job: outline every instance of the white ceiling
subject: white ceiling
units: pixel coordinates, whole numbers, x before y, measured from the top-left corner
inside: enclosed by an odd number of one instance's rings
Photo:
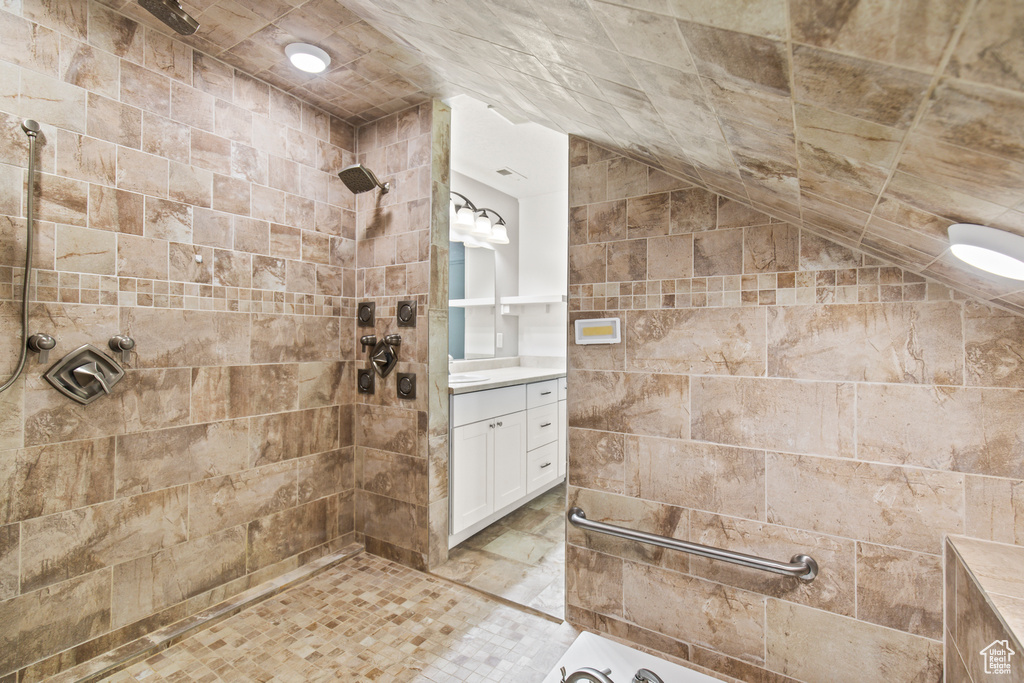
[[[486,104],[465,95],[457,95],[445,101],[452,107],[451,159],[452,169],[517,199],[559,191],[566,192],[568,187],[568,139],[566,135],[532,122],[512,123]],[[507,176],[496,173],[504,167],[517,172]]]

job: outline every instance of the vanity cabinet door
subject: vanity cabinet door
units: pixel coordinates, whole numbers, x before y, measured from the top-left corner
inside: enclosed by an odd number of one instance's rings
[[[494,504],[493,509],[498,510],[517,501],[527,494],[526,448],[527,436],[527,425],[526,412],[522,411],[495,418],[493,454],[494,468],[493,467]]]
[[[492,513],[495,509],[491,483],[491,453],[492,433],[495,428],[493,420],[485,420],[455,428],[452,433],[451,464],[450,470],[452,499],[451,504],[452,517],[451,521],[452,533],[458,533]]]

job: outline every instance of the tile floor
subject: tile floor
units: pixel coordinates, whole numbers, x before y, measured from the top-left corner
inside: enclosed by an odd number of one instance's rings
[[[448,562],[433,571],[437,575],[542,612],[560,620],[564,618],[565,586],[565,484],[561,484],[481,531],[450,551]]]
[[[299,683],[327,681],[422,682],[540,681],[577,636],[573,628],[503,605],[473,591],[364,553],[104,680],[113,682],[246,681],[292,681]]]

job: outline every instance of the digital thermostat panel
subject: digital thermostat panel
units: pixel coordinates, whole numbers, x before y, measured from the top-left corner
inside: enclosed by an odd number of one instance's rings
[[[621,342],[621,324],[619,318],[603,318],[599,319],[580,319],[575,321],[575,340],[577,345],[596,344],[615,344]]]

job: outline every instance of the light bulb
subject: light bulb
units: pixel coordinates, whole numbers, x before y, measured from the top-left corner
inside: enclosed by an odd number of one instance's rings
[[[316,46],[303,43],[293,43],[286,46],[285,51],[291,63],[297,68],[308,73],[322,73],[329,66],[331,59],[327,52]]]
[[[955,224],[949,227],[948,232],[951,244],[950,251],[958,259],[980,270],[1013,280],[1024,281],[1024,237],[1008,232],[985,226],[970,224]]]

